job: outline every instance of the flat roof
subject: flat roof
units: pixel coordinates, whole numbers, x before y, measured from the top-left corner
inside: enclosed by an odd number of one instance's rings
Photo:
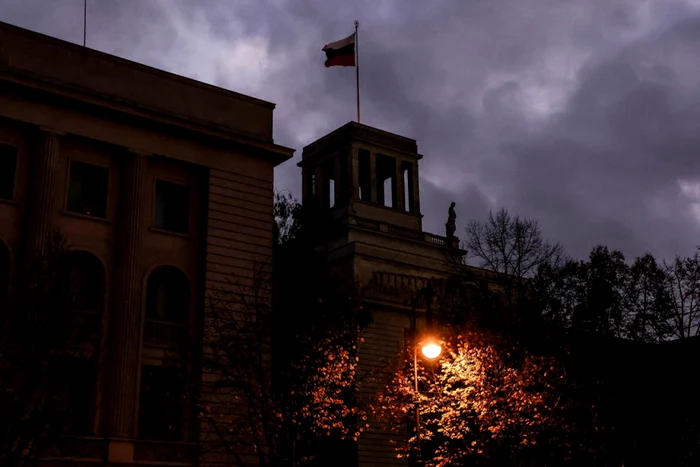
[[[302,155],[302,160],[298,165],[303,166],[307,163],[317,158],[330,149],[337,149],[351,141],[357,141],[366,143],[377,147],[384,148],[400,153],[417,160],[423,157],[417,151],[417,144],[416,140],[402,136],[363,124],[351,121],[311,143],[304,147]]]
[[[274,104],[266,101],[224,89],[52,37],[0,22],[0,80],[14,82],[25,86],[42,88],[51,92],[76,94],[109,103],[134,108],[152,115],[160,115],[219,130],[246,136],[269,143],[273,141],[272,129]]]

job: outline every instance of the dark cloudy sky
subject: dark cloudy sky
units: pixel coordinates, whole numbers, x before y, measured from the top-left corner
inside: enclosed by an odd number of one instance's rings
[[[421,163],[422,204],[425,229],[442,234],[449,201],[456,200],[460,231],[469,218],[483,218],[489,209],[504,208],[538,220],[546,237],[561,242],[573,256],[585,256],[596,243],[620,249],[630,258],[648,250],[660,257],[691,254],[700,241],[700,0],[313,0],[88,0],[88,46],[96,49],[275,102],[275,140],[300,151],[303,146],[355,117],[353,68],[323,68],[322,45],[351,34],[355,18],[360,21],[360,52],[363,123],[414,138],[425,156]],[[70,41],[82,42],[82,0],[1,0],[0,20]],[[300,174],[294,160],[278,168],[276,186],[300,195]]]

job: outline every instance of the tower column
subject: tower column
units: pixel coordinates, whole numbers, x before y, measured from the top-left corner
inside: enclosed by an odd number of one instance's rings
[[[377,182],[378,184],[377,169],[377,163],[376,152],[370,151],[369,159],[370,171],[370,198],[371,202],[376,203],[380,202],[378,198],[378,189]],[[381,201],[383,204],[383,199]]]
[[[142,278],[138,272],[138,263],[146,165],[146,159],[144,154],[129,153],[126,162],[120,185],[121,208],[119,214],[119,233],[117,237],[115,273],[112,314],[111,363],[111,380],[109,384],[111,392],[106,409],[106,425],[108,436],[114,438],[130,439],[134,437],[135,420],[138,385],[141,312],[141,288]]]
[[[334,206],[341,206],[345,200],[344,199],[347,191],[345,187],[342,164],[339,156],[333,158],[334,178]]]
[[[304,204],[311,203],[313,198],[313,194],[312,179],[309,168],[305,167],[302,170],[302,203]]]
[[[408,210],[411,214],[416,212],[415,205],[414,194],[413,177],[414,179],[413,166],[415,164],[409,163],[406,164],[406,169],[408,176],[407,184],[408,188],[408,196],[406,202],[408,205]]]
[[[325,206],[325,189],[324,176],[323,171],[321,166],[317,166],[315,169],[314,184],[314,193],[315,203],[317,207],[321,208]]]
[[[411,175],[412,192],[411,195],[413,203],[414,213],[420,216],[420,202],[419,187],[418,166],[418,162],[411,164],[412,177]]]
[[[405,212],[405,193],[402,162],[400,159],[395,159],[395,192],[396,190],[394,206],[401,212]]]
[[[52,228],[52,218],[54,205],[56,172],[59,157],[60,137],[64,134],[51,130],[40,128],[37,143],[33,156],[33,169],[31,183],[32,188],[27,216],[28,222],[27,226],[26,253],[31,256],[42,251],[50,236]]]
[[[351,175],[351,179],[349,181],[352,199],[355,200],[359,199],[359,188],[360,184],[359,171],[359,149],[355,147],[351,147],[350,154],[348,170]]]

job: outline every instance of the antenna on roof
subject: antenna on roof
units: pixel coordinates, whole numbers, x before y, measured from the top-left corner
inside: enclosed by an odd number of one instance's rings
[[[84,13],[83,32],[83,45],[85,48],[86,44],[86,28],[87,8],[87,0],[84,0]]]

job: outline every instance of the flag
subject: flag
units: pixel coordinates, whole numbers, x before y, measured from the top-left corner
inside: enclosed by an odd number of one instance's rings
[[[325,67],[338,66],[355,66],[355,44],[356,34],[354,33],[347,38],[325,45],[322,50],[326,53],[327,59],[325,62]]]

